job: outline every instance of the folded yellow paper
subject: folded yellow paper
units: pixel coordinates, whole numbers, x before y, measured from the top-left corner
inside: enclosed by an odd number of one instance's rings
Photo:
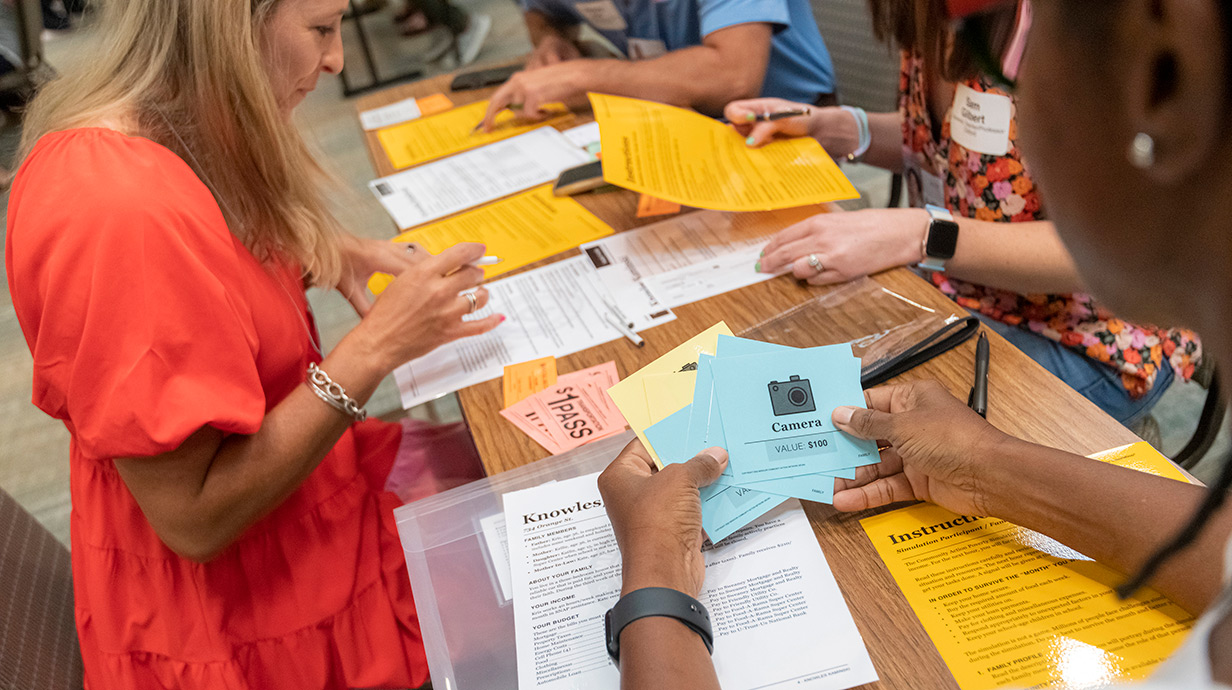
[[[503,382],[504,405],[506,408],[524,399],[530,395],[543,390],[556,383],[557,379],[556,359],[552,356],[541,358],[504,367]]]
[[[779,140],[757,149],[750,148],[733,128],[693,111],[648,101],[593,93],[589,96],[600,131],[604,179],[609,183],[664,200],[698,208],[734,211],[770,210],[859,198],[858,192],[816,140],[809,137]]]

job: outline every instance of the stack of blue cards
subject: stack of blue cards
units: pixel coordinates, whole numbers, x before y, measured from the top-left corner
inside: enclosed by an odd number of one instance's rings
[[[860,360],[852,355],[849,344],[801,349],[720,335],[715,356],[699,355],[693,402],[644,431],[663,463],[685,462],[707,447],[720,446],[729,452],[729,465],[719,480],[701,491],[704,529],[715,544],[791,497],[832,504],[835,478],[855,479],[855,468],[880,461],[875,441],[858,440],[837,430],[831,421],[832,410],[840,406],[864,407]]]

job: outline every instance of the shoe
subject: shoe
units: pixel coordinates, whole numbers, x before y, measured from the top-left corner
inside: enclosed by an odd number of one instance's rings
[[[460,60],[459,67],[467,65],[475,61],[479,54],[492,26],[491,16],[487,14],[471,15],[466,29],[457,37]]]

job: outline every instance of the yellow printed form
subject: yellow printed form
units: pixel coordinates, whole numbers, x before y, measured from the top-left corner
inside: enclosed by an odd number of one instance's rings
[[[999,519],[957,515],[932,504],[924,503],[861,520],[862,526],[925,628],[962,690],[982,690],[1004,687],[1088,688],[1141,679],[1178,647],[1195,618],[1165,597],[1147,588],[1131,599],[1119,601],[1113,590],[1126,576],[1098,564],[1047,537]],[[1101,460],[1184,482],[1184,475],[1145,441],[1091,456]]]
[[[647,101],[593,93],[588,95],[600,130],[604,179],[609,183],[664,200],[698,208],[731,211],[772,210],[858,198],[858,192],[816,140],[809,137],[780,140],[752,150],[732,127],[693,111]]]
[[[514,111],[505,110],[498,114],[493,132],[474,131],[476,124],[483,120],[488,102],[482,101],[450,109],[441,113],[378,130],[378,137],[392,165],[399,170],[497,141],[541,127],[567,122],[575,116],[562,104],[550,104],[543,109],[560,113],[537,123],[521,119]]]
[[[571,198],[554,196],[548,184],[480,208],[400,234],[393,242],[416,242],[435,254],[460,242],[482,242],[487,246],[486,253],[503,259],[500,263],[483,267],[486,280],[594,240],[613,234],[614,230]],[[368,282],[369,290],[379,295],[393,279],[389,274],[375,272]]]
[[[713,355],[717,348],[718,336],[722,334],[732,336],[732,332],[725,322],[720,322],[693,337],[608,389],[607,393],[640,439],[657,466],[662,467],[662,463],[644,434],[645,429],[655,424],[681,408],[685,403],[674,409],[660,408],[652,410],[647,403],[647,393],[649,388],[644,381],[651,376],[684,372],[694,372],[694,377],[657,380],[650,385],[660,391],[662,386],[675,387],[682,392],[686,386],[691,394],[699,354],[703,353]]]

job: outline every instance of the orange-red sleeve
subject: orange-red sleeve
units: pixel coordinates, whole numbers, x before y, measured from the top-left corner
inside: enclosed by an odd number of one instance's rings
[[[13,186],[8,224],[9,280],[16,310],[34,358],[33,402],[49,414],[65,420],[84,454],[96,458],[149,456],[173,449],[206,424],[224,432],[246,434],[258,431],[265,411],[265,396],[256,365],[257,343],[238,259],[242,247],[234,241],[211,194],[180,159],[152,142],[100,130],[82,130],[46,136],[23,166]]]

